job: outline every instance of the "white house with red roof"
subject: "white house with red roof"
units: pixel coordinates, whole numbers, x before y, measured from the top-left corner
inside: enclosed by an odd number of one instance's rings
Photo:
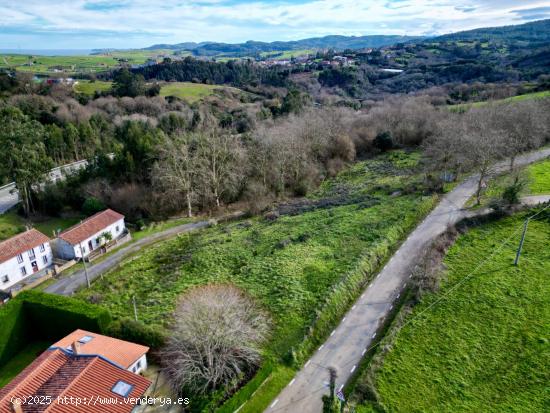
[[[75,351],[82,355],[92,355],[96,354],[102,356],[123,369],[139,374],[147,368],[147,360],[146,355],[150,348],[145,346],[83,330],[78,329],[53,345],[52,348],[59,348],[74,352]]]
[[[56,256],[65,260],[78,259],[87,257],[93,252],[104,247],[111,240],[116,240],[128,233],[127,232],[123,215],[110,209],[107,209],[88,218],[68,229],[60,233],[55,243],[55,250]]]
[[[27,277],[40,272],[52,266],[53,262],[52,250],[50,244],[50,240],[46,235],[35,229],[31,229],[4,241],[0,242],[0,290],[7,291],[16,284],[24,281]]]
[[[125,364],[136,355],[149,348],[132,343],[80,330],[79,329],[59,342],[64,346],[66,342],[71,341],[75,338],[80,337],[67,348],[54,345],[43,353],[0,391],[0,413],[24,413],[28,412],[61,413],[130,413],[134,411],[151,384],[149,380],[129,370],[119,363]],[[97,338],[99,346],[83,349]],[[100,345],[106,345],[106,349],[99,349]],[[87,337],[93,337],[90,342]],[[43,403],[36,403],[40,399]]]

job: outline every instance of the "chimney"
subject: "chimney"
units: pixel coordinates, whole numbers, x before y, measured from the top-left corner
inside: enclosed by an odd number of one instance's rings
[[[73,353],[73,354],[78,355],[80,354],[80,343],[78,341],[74,341],[71,345],[71,346]]]
[[[22,404],[21,400],[16,398],[17,399],[12,400],[11,402],[11,406],[13,413],[24,413],[23,411]]]

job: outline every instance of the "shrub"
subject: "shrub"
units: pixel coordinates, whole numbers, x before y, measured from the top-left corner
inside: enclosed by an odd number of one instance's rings
[[[82,211],[85,215],[90,216],[105,209],[106,209],[106,207],[104,203],[100,200],[94,197],[88,197],[84,202],[82,206]]]
[[[394,144],[392,136],[390,132],[385,131],[378,134],[375,138],[373,142],[374,146],[379,149],[383,152],[385,152],[393,148]]]
[[[164,345],[166,338],[164,334],[160,330],[129,318],[124,318],[115,321],[108,326],[106,330],[106,334],[120,339],[145,345],[153,349],[159,349]]]
[[[520,201],[520,195],[526,185],[526,181],[519,175],[516,175],[513,180],[513,182],[504,189],[502,193],[502,199],[508,206],[517,205]]]
[[[210,285],[202,287],[198,287],[185,294],[180,301],[175,313],[175,325],[165,347],[161,353],[163,369],[174,391],[185,389],[201,394],[224,387],[240,379],[260,362],[260,345],[266,337],[268,329],[266,317],[250,298],[239,289],[230,285]]]

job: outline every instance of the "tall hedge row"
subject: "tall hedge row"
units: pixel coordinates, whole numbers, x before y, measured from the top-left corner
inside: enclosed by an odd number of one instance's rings
[[[100,333],[104,333],[112,320],[110,315],[106,310],[94,305],[72,298],[44,293],[36,291],[28,291],[21,293],[17,298],[23,299],[24,305],[25,321],[31,329],[30,336],[34,339],[38,339],[48,341],[55,342],[79,328],[90,331]]]
[[[12,300],[0,308],[0,367],[4,364],[22,348],[25,346],[28,341],[28,330],[24,319],[23,310],[23,300]]]
[[[111,322],[111,318],[108,312],[96,306],[71,298],[52,295],[36,291],[25,291],[0,308],[0,367],[31,342],[37,340],[49,341],[53,344],[76,329],[80,328],[95,332],[103,333]]]
[[[0,367],[4,364],[31,342],[39,340],[54,343],[77,329],[83,329],[89,331],[108,335],[148,346],[153,350],[158,349],[164,342],[165,336],[158,330],[130,319],[124,319],[113,321],[108,311],[98,306],[72,298],[44,293],[37,291],[29,290],[22,293],[0,308]]]

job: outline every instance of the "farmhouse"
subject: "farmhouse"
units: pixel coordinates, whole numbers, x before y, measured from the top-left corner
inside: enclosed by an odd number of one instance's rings
[[[58,348],[82,355],[98,355],[126,370],[139,374],[147,368],[147,362],[146,355],[149,350],[148,347],[136,344],[102,335],[78,329],[53,345],[52,348]]]
[[[46,412],[59,413],[65,412],[86,413],[98,413],[107,411],[111,413],[128,413],[136,411],[138,401],[150,387],[151,382],[145,378],[128,370],[106,356],[107,355],[120,361],[126,361],[147,347],[83,331],[77,330],[62,341],[80,337],[67,348],[54,346],[50,347],[0,391],[0,413]],[[95,340],[108,348],[96,353],[86,353],[81,350]],[[87,400],[106,400],[108,404],[100,402],[92,404],[83,402]],[[99,345],[88,349],[99,350]],[[47,402],[38,403],[34,400],[46,400]],[[80,404],[73,401],[80,400]]]
[[[0,290],[8,291],[15,285],[33,275],[39,275],[53,265],[53,260],[52,251],[50,245],[50,241],[48,237],[35,229],[30,229],[0,243]]]
[[[108,209],[92,216],[70,228],[60,233],[54,247],[56,256],[65,260],[85,258],[90,258],[103,250],[106,250],[107,246],[125,236],[127,232],[124,220],[124,216],[110,209]]]

